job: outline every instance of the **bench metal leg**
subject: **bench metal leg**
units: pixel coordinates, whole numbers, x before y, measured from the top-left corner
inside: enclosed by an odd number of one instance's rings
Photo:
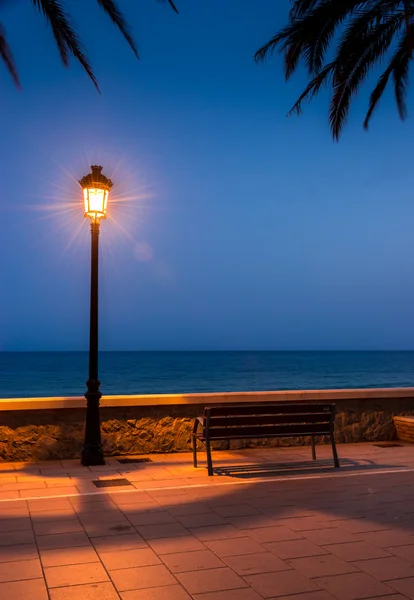
[[[330,437],[331,437],[331,441],[333,454],[334,460],[334,464],[336,468],[339,468],[340,466],[337,452],[336,447],[335,441],[333,433],[332,433]]]
[[[208,439],[207,438],[205,442],[206,446],[207,461],[208,469],[208,474],[209,476],[213,476],[213,470],[211,453],[210,440]]]
[[[196,469],[198,465],[197,460],[197,439],[195,435],[193,433],[192,436],[192,441],[193,459],[193,465]]]
[[[311,437],[312,441],[312,456],[313,460],[316,460],[316,456],[315,441],[315,437],[313,436]]]

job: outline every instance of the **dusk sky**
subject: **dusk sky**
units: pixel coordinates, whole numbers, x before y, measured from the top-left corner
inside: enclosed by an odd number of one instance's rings
[[[180,15],[155,0],[119,0],[139,45],[141,60],[137,61],[121,36],[93,0],[68,0],[101,87],[100,97],[78,63],[64,70],[51,32],[30,2],[19,0],[1,7],[0,20],[5,25],[24,88],[17,91],[1,63],[1,131],[0,251],[1,258],[0,350],[86,350],[88,346],[90,245],[89,223],[84,220],[81,191],[77,181],[98,163],[115,183],[106,220],[101,225],[100,346],[102,350],[210,350],[414,349],[414,199],[412,121],[399,122],[391,92],[385,96],[367,134],[362,127],[370,86],[358,97],[340,143],[333,143],[327,123],[327,96],[322,95],[298,117],[285,116],[307,80],[303,72],[285,84],[281,55],[258,66],[253,60],[254,51],[287,21],[289,0],[177,0]]]

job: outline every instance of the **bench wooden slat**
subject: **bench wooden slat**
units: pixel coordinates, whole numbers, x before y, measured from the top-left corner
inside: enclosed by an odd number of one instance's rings
[[[331,412],[303,414],[296,414],[290,415],[286,414],[276,415],[262,415],[240,416],[222,416],[218,417],[214,416],[210,417],[209,424],[210,429],[213,430],[217,427],[238,426],[269,425],[296,423],[330,423]]]
[[[224,439],[238,437],[238,439],[260,437],[299,436],[316,435],[325,435],[330,433],[330,424],[295,424],[293,425],[283,425],[248,427],[228,427],[209,429],[209,436],[210,440],[219,439]],[[206,431],[204,427],[203,432],[203,437],[206,438]]]
[[[231,406],[221,406],[207,407],[205,410],[205,416],[209,412],[210,416],[254,415],[281,414],[312,413],[325,412],[329,413],[335,411],[335,405],[323,403],[317,404],[300,404],[292,402],[293,403],[279,404],[263,404]]]

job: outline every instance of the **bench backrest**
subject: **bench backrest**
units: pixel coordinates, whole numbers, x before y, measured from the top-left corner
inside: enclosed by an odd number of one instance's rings
[[[215,406],[205,408],[203,435],[212,439],[247,438],[318,435],[326,435],[332,433],[335,414],[335,404],[319,403],[291,403]]]

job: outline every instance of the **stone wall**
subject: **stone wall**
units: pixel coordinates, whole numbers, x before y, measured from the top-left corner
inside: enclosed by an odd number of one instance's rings
[[[403,441],[410,442],[414,442],[414,418],[405,416],[394,416],[393,420],[396,431],[396,435],[398,439]]]
[[[371,441],[389,441],[396,437],[393,415],[414,415],[414,389],[391,390],[341,390],[317,392],[279,392],[260,394],[221,394],[166,397],[163,403],[159,396],[103,398],[101,413],[104,450],[106,455],[122,455],[188,451],[190,447],[190,436],[194,418],[202,414],[204,406],[225,403],[254,402],[331,400],[336,403],[337,411],[335,429],[335,440],[340,443]],[[73,399],[0,400],[0,461],[22,461],[80,457],[83,438],[85,414],[84,399]],[[237,448],[261,445],[274,446],[305,444],[311,441],[301,438],[284,438],[280,439],[235,441],[230,444],[226,441],[215,446],[221,448]],[[56,408],[51,408],[55,400]]]

